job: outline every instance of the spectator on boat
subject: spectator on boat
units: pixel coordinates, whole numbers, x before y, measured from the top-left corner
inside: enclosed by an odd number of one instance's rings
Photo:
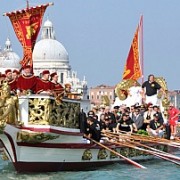
[[[7,69],[6,71],[5,69],[5,73],[6,77],[4,81],[7,81],[9,86],[10,86],[10,88],[11,94],[16,94],[17,84],[16,79],[15,81],[12,77],[12,70],[11,69]]]
[[[147,127],[147,129],[146,129],[149,135],[157,137],[162,137],[164,134],[163,127],[163,123],[162,119],[159,119],[159,115],[160,114],[156,113],[152,116],[154,117],[153,119]]]
[[[156,114],[157,112],[159,116],[159,120],[160,118],[161,120],[164,124],[164,121],[163,116],[160,110],[159,106],[155,105],[153,106],[153,110]]]
[[[152,103],[154,105],[158,105],[158,100],[157,95],[158,91],[162,91],[165,94],[164,90],[162,88],[154,79],[154,75],[152,74],[151,73],[148,77],[148,80],[146,81],[142,84],[143,94],[143,99],[144,103]]]
[[[94,111],[95,116],[97,116],[98,121],[99,119],[99,115],[98,117],[99,111],[99,107],[96,105],[95,104],[92,108],[93,113]]]
[[[141,105],[142,103],[142,95],[143,91],[141,86],[139,86],[137,81],[134,81],[133,86],[131,86],[128,90],[128,96],[127,103],[128,101],[128,106],[131,106],[136,104]]]
[[[114,116],[115,115],[116,122],[120,120],[121,115],[119,111],[119,106],[114,106],[113,111]]]
[[[133,131],[132,120],[129,119],[129,114],[125,113],[122,115],[122,118],[118,123],[116,127],[116,131],[119,132],[121,131],[130,132],[132,133]]]
[[[36,89],[36,93],[38,94],[53,95],[53,93],[52,89],[53,85],[52,82],[49,81],[50,74],[49,70],[45,70],[41,73],[42,75],[42,77],[37,79]]]
[[[94,122],[94,118],[90,116],[88,117],[87,118],[87,123],[89,126],[89,130],[88,134],[84,134],[84,138],[85,137],[89,138],[87,139],[92,138],[94,140],[99,142],[101,138],[101,132],[99,124],[98,124]]]
[[[12,78],[16,80],[16,82],[19,76],[20,76],[20,72],[18,70],[14,69],[12,72]]]
[[[33,93],[35,93],[35,90],[37,81],[37,77],[32,74],[31,71],[32,69],[30,65],[25,65],[22,69],[22,74],[18,77],[17,82],[17,94],[20,95],[25,95]]]
[[[150,121],[153,120],[154,116],[153,116],[155,113],[153,109],[153,107],[152,103],[149,103],[147,106],[147,111],[145,111],[143,117],[144,117],[144,121],[142,129],[145,130],[146,130],[148,124],[150,124]]]
[[[130,116],[132,120],[135,115],[135,106],[133,104],[130,108],[130,112],[129,116]]]
[[[140,109],[140,113],[143,117],[144,115],[145,110],[146,112],[146,106],[143,104],[142,104],[139,109]]]
[[[140,113],[140,109],[139,108],[135,108],[135,110],[134,115],[132,119],[135,124],[137,128],[137,130],[141,129],[143,125],[144,121],[144,119],[142,115]]]
[[[105,107],[105,111],[104,111],[106,116],[111,116],[111,118],[114,124],[116,121],[116,119],[114,114],[110,111],[110,107],[108,106]]]
[[[58,76],[56,72],[55,72],[50,75],[52,84],[52,91],[54,91],[54,95],[56,96],[60,95],[58,96],[62,96],[64,94],[64,90],[65,90],[63,86],[59,83],[58,82]]]
[[[101,115],[106,113],[104,112],[105,110],[105,105],[101,104],[103,105],[100,105],[98,113],[97,112],[98,119],[101,119]]]
[[[104,117],[104,119],[102,121],[101,125],[101,129],[103,132],[110,131],[110,126],[109,128],[110,125],[109,116],[105,116],[106,115],[102,114]]]
[[[180,111],[176,108],[175,108],[173,103],[170,103],[170,105],[168,111],[169,122],[170,126],[171,134],[170,139],[174,139],[174,137],[175,137],[177,133],[177,129],[178,117],[180,113]]]
[[[85,133],[86,132],[87,124],[87,119],[86,114],[83,110],[82,108],[79,114],[79,125],[80,131],[81,133]]]
[[[101,114],[99,119],[99,123],[101,128],[102,129],[105,122],[105,114]]]
[[[0,86],[1,86],[6,77],[6,75],[4,74],[0,74]]]

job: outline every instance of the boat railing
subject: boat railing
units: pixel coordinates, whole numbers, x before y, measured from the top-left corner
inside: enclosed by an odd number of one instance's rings
[[[21,96],[17,99],[19,99],[19,121],[22,121],[24,125],[52,125],[71,128],[78,128],[79,126],[79,121],[80,105],[80,101],[66,98],[63,98],[59,104],[59,102],[57,103],[55,97],[47,95],[36,94],[32,94],[32,95],[25,96]]]

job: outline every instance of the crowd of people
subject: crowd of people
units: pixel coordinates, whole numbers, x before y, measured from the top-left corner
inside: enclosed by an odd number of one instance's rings
[[[64,87],[59,83],[58,82],[58,76],[56,72],[54,72],[50,74],[49,70],[46,70],[42,71],[42,72],[39,77],[38,77],[33,74],[32,73],[32,69],[30,65],[27,65],[22,68],[21,72],[20,72],[17,70],[6,69],[5,72],[5,74],[0,73],[0,85],[4,84],[3,83],[3,82],[7,82],[10,87],[11,92],[12,96],[13,94],[15,95],[17,94],[18,96],[30,94],[38,94],[55,95],[55,96],[64,92]]]
[[[126,101],[124,101],[124,104],[116,102],[113,108],[110,108],[109,106],[102,108],[101,106],[98,110],[94,108],[88,113],[87,118],[87,123],[85,123],[86,128],[84,133],[86,137],[91,137],[92,135],[96,137],[96,140],[100,140],[100,131],[110,131],[118,133],[123,131],[131,133],[135,133],[139,130],[143,130],[149,134],[149,135],[159,137],[163,137],[167,124],[170,128],[169,138],[174,139],[177,134],[177,130],[178,118],[180,111],[171,103],[168,108],[166,117],[162,112],[160,99],[159,101],[158,96],[158,92],[160,92],[165,96],[167,96],[166,92],[161,86],[161,85],[156,82],[153,74],[148,75],[148,80],[143,83],[142,86],[138,86],[136,80],[133,85],[133,86],[129,88],[128,92],[128,96]],[[90,125],[88,118],[91,117],[91,123]]]
[[[104,107],[104,106],[99,107],[95,106],[88,112],[86,117],[84,121],[84,136],[86,137],[95,139],[96,141],[100,141],[101,137],[101,132],[104,132],[108,131],[117,133],[121,132],[121,133],[125,132],[130,133],[137,133],[140,129],[147,133],[151,136],[160,137],[164,137],[165,128],[167,124],[164,120],[164,116],[160,110],[159,106],[149,103],[147,104],[138,106],[134,105],[128,107],[124,105],[116,106],[112,109],[108,106]],[[174,104],[170,104],[168,111],[169,117],[169,122],[171,129],[171,139],[174,139],[177,133],[177,126],[179,110],[172,105]]]

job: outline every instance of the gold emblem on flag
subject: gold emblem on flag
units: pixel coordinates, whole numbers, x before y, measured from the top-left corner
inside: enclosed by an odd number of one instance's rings
[[[26,26],[26,33],[27,31],[26,36],[27,39],[31,39],[31,37],[35,34],[38,27],[38,23],[33,23],[35,24],[32,24],[28,26]]]

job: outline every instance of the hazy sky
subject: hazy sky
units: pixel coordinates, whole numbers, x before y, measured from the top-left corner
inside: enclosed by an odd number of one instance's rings
[[[144,17],[144,61],[145,81],[148,75],[152,73],[156,76],[163,76],[167,81],[169,90],[180,89],[180,84],[179,80],[180,74],[180,19],[180,0],[95,0],[54,0],[54,5],[47,8],[43,21],[44,22],[48,17],[53,23],[56,34],[56,39],[64,45],[69,54],[69,58],[72,69],[78,72],[78,76],[81,80],[85,74],[88,83],[88,87],[93,87],[101,84],[112,85],[116,85],[122,78],[122,74],[133,36],[141,15],[142,13]],[[13,45],[12,48],[16,52],[22,57],[22,48],[16,37],[9,19],[8,17],[0,16],[0,44],[3,49],[6,38],[9,37]],[[0,14],[14,10],[25,8],[26,4],[26,0],[0,0]],[[31,6],[43,3],[52,2],[47,0],[29,0]]]

